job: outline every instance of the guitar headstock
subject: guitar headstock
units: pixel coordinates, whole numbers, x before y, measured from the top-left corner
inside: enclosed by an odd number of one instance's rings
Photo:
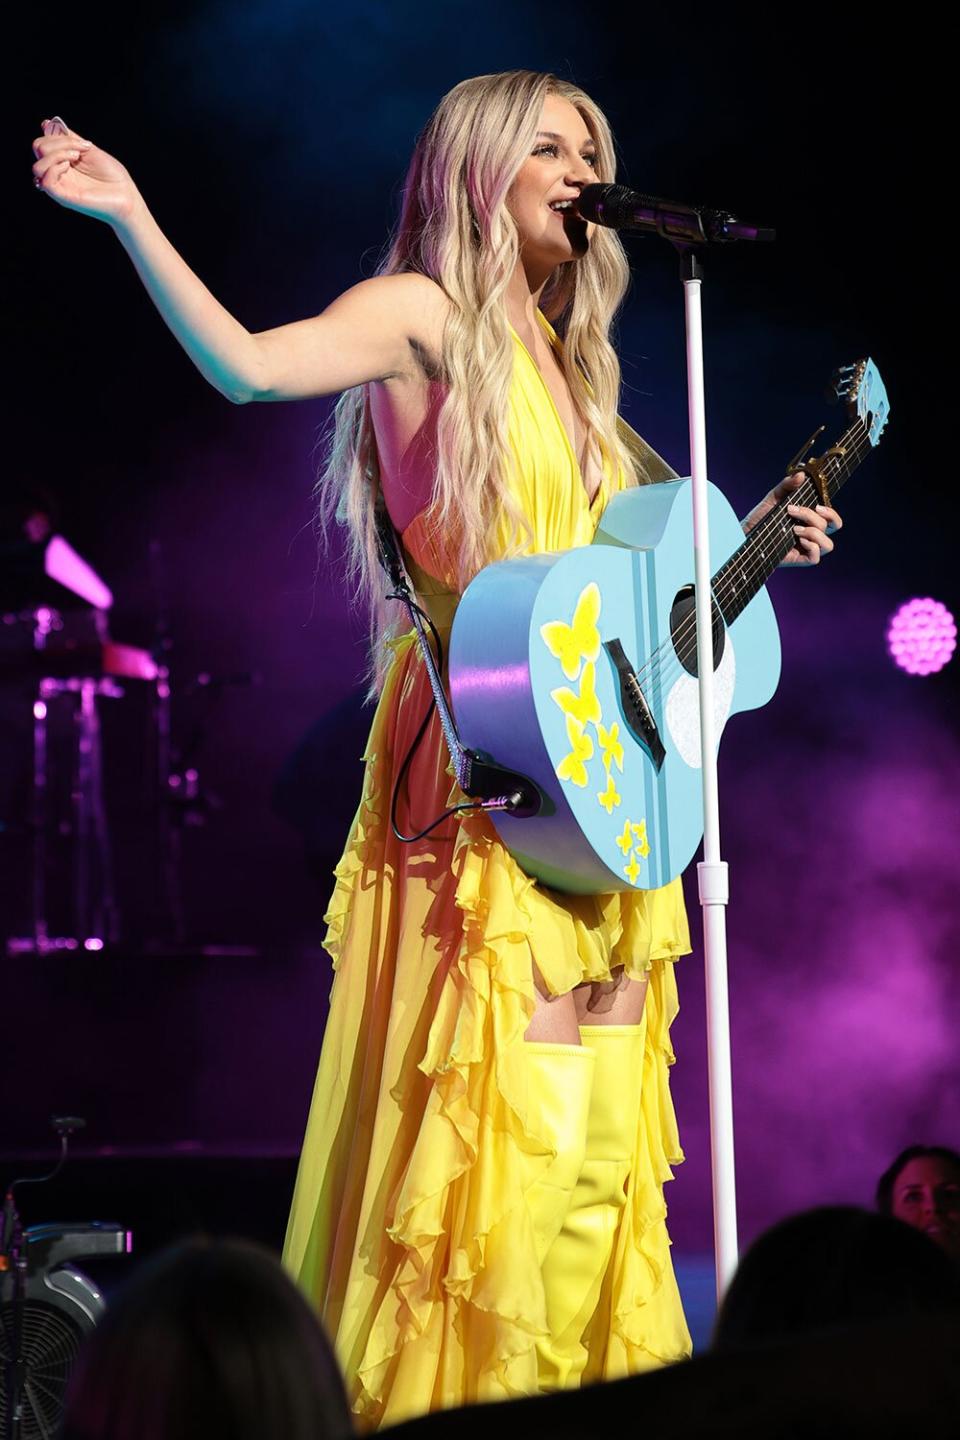
[[[840,368],[833,374],[832,383],[837,399],[847,405],[851,421],[859,418],[862,422],[871,446],[877,446],[889,415],[889,405],[886,390],[877,368],[871,359],[867,358]]]

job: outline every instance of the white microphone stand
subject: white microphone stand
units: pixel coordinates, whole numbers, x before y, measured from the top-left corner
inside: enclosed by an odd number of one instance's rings
[[[722,1296],[736,1268],[738,1255],[725,909],[729,899],[728,866],[721,858],[720,846],[714,699],[714,663],[707,485],[706,436],[701,307],[702,267],[697,249],[678,245],[685,296],[689,422],[694,534],[697,646],[704,825],[704,858],[698,865],[699,898],[703,914],[708,1058],[708,1075],[716,1278],[718,1300]]]
[[[701,247],[709,241],[772,241],[776,234],[771,228],[742,223],[727,210],[691,207],[611,185],[586,186],[577,204],[581,217],[618,228],[635,228],[668,239],[680,254],[685,297],[688,379],[688,404],[692,484],[697,642],[704,825],[704,858],[698,867],[699,892],[704,923],[710,1120],[717,1292],[722,1295],[737,1265],[737,1235],[725,915],[729,892],[727,867],[720,855],[714,699],[714,664],[701,311]]]

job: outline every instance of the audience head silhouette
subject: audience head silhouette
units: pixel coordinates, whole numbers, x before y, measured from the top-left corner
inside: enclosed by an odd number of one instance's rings
[[[860,1324],[944,1312],[960,1315],[960,1277],[947,1258],[928,1239],[891,1218],[854,1207],[822,1207],[783,1220],[760,1236],[744,1255],[721,1306],[714,1332],[714,1347],[721,1348]]]
[[[62,1440],[251,1440],[280,1435],[286,1440],[319,1440],[350,1435],[351,1427],[343,1386],[331,1348],[309,1305],[270,1253],[246,1242],[195,1239],[168,1250],[142,1268],[112,1302],[81,1353],[69,1390]]]

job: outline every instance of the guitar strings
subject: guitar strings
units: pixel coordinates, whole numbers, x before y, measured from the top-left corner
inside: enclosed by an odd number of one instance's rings
[[[763,542],[774,535],[775,543],[789,539],[796,544],[796,538],[791,517],[789,538],[784,525],[787,504],[818,503],[819,496],[811,481],[807,480],[785,500],[771,510],[747,535],[746,542],[753,542],[751,557],[739,572],[749,586],[768,566],[768,555]],[[678,628],[677,633],[664,640],[636,675],[643,690],[645,681],[651,691],[648,701],[652,700],[660,708],[663,685],[685,669],[678,653],[691,640],[695,643],[697,615],[693,612]],[[861,426],[863,431],[846,446],[844,455],[837,457],[836,494],[871,447],[867,429],[861,418],[851,429]],[[733,560],[732,555],[717,573],[717,583],[713,590],[712,601],[722,586],[725,573]]]
[[[662,688],[687,669],[681,658],[685,651],[693,651],[696,644],[697,621],[695,611],[691,611],[673,634],[663,641],[636,676],[643,689],[649,690],[656,707],[662,707]],[[791,525],[789,535],[784,526],[785,505],[789,503],[803,504],[818,499],[809,481],[807,486],[800,486],[787,502],[782,502],[752,529],[747,539],[755,541],[751,559],[738,570],[748,588],[753,580],[768,570],[768,550],[764,543],[772,536],[778,549],[788,539],[795,543],[796,537]],[[723,568],[718,572],[719,580],[711,596],[722,616],[722,607],[717,599],[724,578]],[[789,544],[782,552],[788,554]]]
[[[786,505],[792,503],[805,503],[807,499],[817,502],[818,496],[809,479],[762,519],[749,533],[747,541],[754,541],[754,560],[740,572],[751,582],[767,568],[767,559],[762,542],[773,532],[781,543],[789,537],[782,524]],[[652,682],[650,687],[659,705],[661,699],[660,690],[668,677],[672,683],[674,671],[678,674],[684,668],[677,652],[683,643],[695,638],[697,617],[693,614],[679,626],[676,636],[672,635],[661,644],[638,674],[638,682],[643,677]],[[864,433],[847,447],[847,454],[839,458],[839,471],[834,493],[839,490],[854,468],[859,464],[866,449],[864,442],[869,439],[865,428]],[[731,563],[729,559],[717,574],[720,578],[717,588],[722,584],[723,573]],[[845,475],[843,471],[848,454],[854,463]]]
[[[782,502],[751,531],[747,539],[753,541],[753,548],[745,564],[737,568],[746,588],[768,568],[768,549],[764,544],[773,534],[774,550],[789,539],[795,543],[796,539],[791,523],[788,529],[784,521],[787,503],[805,504],[817,497],[811,485],[809,495],[804,493],[807,487],[800,485],[787,502]],[[672,634],[659,645],[637,677],[654,678],[661,684],[668,675],[687,669],[681,658],[685,652],[689,655],[696,653],[697,619],[695,609],[691,611]],[[711,602],[722,615],[722,608],[717,593],[724,579],[722,570],[717,572],[720,579],[712,588]],[[789,544],[784,552],[789,553]]]
[[[763,542],[769,538],[771,531],[775,532],[775,538],[780,543],[789,538],[792,544],[796,542],[792,519],[787,530],[784,521],[787,504],[795,503],[800,504],[818,500],[818,495],[809,479],[792,493],[789,499],[779,503],[749,532],[743,544],[753,544],[753,553],[747,565],[738,567],[739,574],[750,583],[767,568],[768,558]],[[694,616],[677,630],[676,641],[677,645],[693,636],[697,630]],[[856,465],[860,463],[865,448],[860,438],[847,447]],[[734,558],[732,555],[717,573],[714,597],[721,588]],[[675,637],[671,636],[651,657],[651,663],[655,663],[659,652],[672,651]],[[852,472],[840,473],[835,477],[839,482],[835,487],[835,494]]]

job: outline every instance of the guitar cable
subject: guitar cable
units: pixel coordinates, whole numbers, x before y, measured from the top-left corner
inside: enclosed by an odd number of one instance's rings
[[[396,838],[404,843],[413,843],[425,837],[445,820],[460,812],[507,807],[480,800],[463,803],[447,808],[428,825],[412,835],[406,835],[398,828],[397,813],[401,788],[415,753],[422,741],[431,718],[436,708],[436,699],[432,694],[429,703],[416,735],[403,761],[394,784],[390,813],[391,827]],[[401,601],[412,606],[429,627],[436,649],[435,661],[438,673],[442,672],[443,660],[443,646],[435,624],[427,613],[408,596],[395,592],[387,594],[386,598]]]
[[[420,647],[431,690],[431,700],[420,726],[397,775],[390,807],[391,828],[402,843],[412,843],[424,837],[445,820],[463,811],[497,810],[519,815],[537,814],[540,805],[538,793],[529,781],[484,760],[461,745],[442,687],[443,646],[433,620],[415,601],[405,573],[400,544],[381,494],[374,504],[375,538],[380,561],[392,587],[385,598],[400,601],[408,609]],[[468,794],[479,795],[476,799],[447,808],[426,827],[409,836],[402,833],[396,820],[401,786],[434,710],[438,711],[443,734],[448,746],[457,784]],[[437,655],[431,651],[423,622],[431,631]]]

